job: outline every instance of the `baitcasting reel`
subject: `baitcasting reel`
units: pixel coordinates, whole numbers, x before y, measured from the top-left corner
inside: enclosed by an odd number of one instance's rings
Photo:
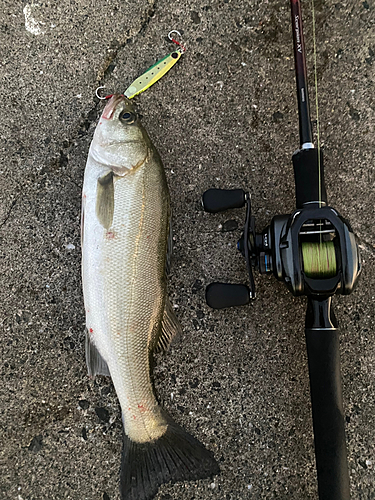
[[[252,268],[256,269],[262,274],[273,273],[278,280],[283,281],[294,296],[306,295],[313,297],[326,297],[337,293],[346,295],[352,292],[361,269],[358,249],[353,232],[348,222],[338,214],[336,210],[326,205],[327,199],[325,191],[319,202],[316,192],[311,188],[312,184],[305,185],[306,181],[299,173],[309,171],[309,181],[318,172],[317,149],[301,149],[294,154],[293,159],[296,182],[297,210],[290,215],[280,215],[273,218],[270,225],[261,233],[255,233],[255,219],[251,212],[251,196],[240,189],[234,190],[210,189],[203,194],[203,205],[206,212],[214,213],[246,206],[246,217],[243,235],[237,245],[246,260],[249,277],[249,286],[237,284],[211,283],[206,289],[206,298],[209,306],[216,309],[248,304],[251,298],[255,298],[255,287]]]

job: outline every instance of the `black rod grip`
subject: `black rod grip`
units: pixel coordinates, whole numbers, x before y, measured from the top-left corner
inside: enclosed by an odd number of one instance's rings
[[[250,301],[250,290],[246,285],[240,284],[229,284],[214,282],[207,286],[206,291],[206,303],[212,308],[217,309],[221,309],[236,306],[247,305]]]
[[[203,207],[206,212],[215,213],[226,210],[236,208],[242,208],[245,204],[245,192],[241,189],[230,190],[218,189],[210,189],[205,191],[202,197]]]
[[[339,338],[336,321],[331,306],[331,297],[320,300],[309,299],[306,320],[306,339],[310,380],[315,449],[318,480],[319,500],[350,500],[350,490],[346,447],[345,430],[340,371]]]
[[[294,171],[296,198],[296,204],[297,208],[302,208],[307,203],[314,203],[323,202],[323,205],[327,204],[327,197],[324,180],[324,168],[322,151],[320,151],[320,163],[319,161],[318,150],[314,148],[309,149],[302,149],[295,152],[292,158]]]

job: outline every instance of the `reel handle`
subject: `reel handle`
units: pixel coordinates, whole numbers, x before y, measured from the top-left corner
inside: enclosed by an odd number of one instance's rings
[[[206,291],[206,301],[209,306],[214,309],[220,309],[250,304],[250,289],[246,285],[240,284],[230,284],[215,282],[207,286]]]
[[[230,209],[236,208],[240,208],[244,206],[246,201],[246,193],[241,189],[228,190],[220,189],[210,189],[205,191],[202,197],[202,201],[203,205],[205,211],[211,213],[216,213]]]

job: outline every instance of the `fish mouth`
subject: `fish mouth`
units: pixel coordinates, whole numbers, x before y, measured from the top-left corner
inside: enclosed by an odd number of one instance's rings
[[[130,104],[128,100],[124,95],[120,94],[114,94],[109,100],[104,109],[102,114],[102,118],[109,120],[112,118],[115,111],[118,105],[123,101],[126,105]]]

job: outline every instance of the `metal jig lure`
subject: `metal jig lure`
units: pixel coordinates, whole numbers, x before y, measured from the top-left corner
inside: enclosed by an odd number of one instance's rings
[[[163,77],[178,61],[186,50],[185,46],[180,42],[171,36],[175,32],[181,40],[182,36],[178,30],[173,30],[168,33],[169,40],[178,45],[178,48],[157,62],[149,68],[140,76],[125,90],[124,94],[129,100],[143,92]],[[96,97],[101,100],[109,99],[113,94],[102,96],[99,93],[100,90],[105,88],[105,85],[98,87],[95,92]]]
[[[163,77],[177,62],[185,51],[185,47],[178,41],[171,37],[171,33],[177,33],[181,39],[181,35],[177,30],[173,30],[168,34],[168,38],[174,43],[178,45],[177,49],[160,60],[153,65],[144,73],[133,82],[126,90],[123,94],[129,99],[130,99],[143,92]]]

